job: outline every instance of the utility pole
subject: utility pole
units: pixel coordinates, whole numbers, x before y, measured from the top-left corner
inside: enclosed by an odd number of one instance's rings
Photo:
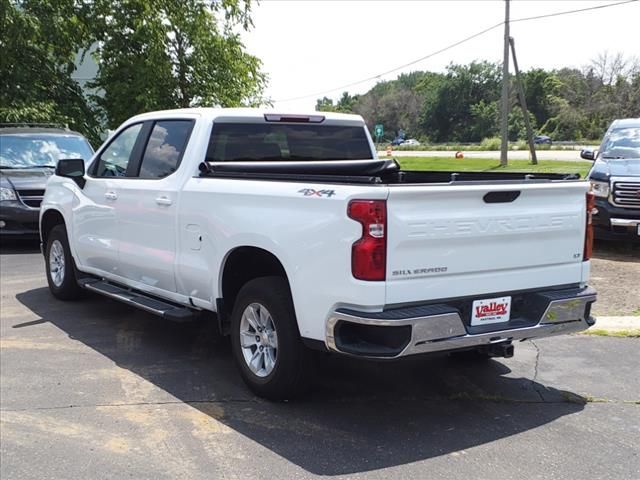
[[[528,143],[531,154],[532,164],[538,164],[535,146],[533,142],[533,134],[526,102],[525,93],[521,78],[516,55],[514,38],[510,37],[509,39],[513,61],[517,87],[520,100],[520,104],[523,111]]]
[[[501,155],[500,162],[501,166],[505,166],[509,163],[507,157],[508,151],[508,125],[509,103],[509,40],[510,36],[509,27],[509,18],[510,0],[505,0],[505,13],[504,46],[502,84],[501,115]]]

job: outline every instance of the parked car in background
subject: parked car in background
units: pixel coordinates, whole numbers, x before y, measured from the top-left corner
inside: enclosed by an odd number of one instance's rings
[[[38,238],[38,221],[40,204],[44,195],[46,181],[53,173],[58,160],[70,158],[81,158],[88,161],[93,154],[93,149],[85,137],[78,133],[67,129],[25,125],[0,125],[0,238]]]
[[[605,239],[640,241],[640,118],[615,120],[606,132],[599,150],[584,149],[580,152],[583,159],[594,160],[594,164],[588,175],[591,185],[591,189],[596,198],[596,209],[593,213],[594,230],[596,238]]]
[[[533,140],[534,144],[546,144],[550,145],[552,144],[552,140],[549,136],[543,135],[537,135],[539,136],[535,136]]]
[[[419,141],[415,139],[407,139],[409,140],[405,140],[402,144],[402,146],[419,146],[421,145]]]

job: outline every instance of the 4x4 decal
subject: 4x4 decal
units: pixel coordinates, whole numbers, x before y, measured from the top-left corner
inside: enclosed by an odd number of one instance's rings
[[[309,188],[305,188],[300,190],[299,189],[298,193],[302,193],[305,196],[313,196],[324,197],[322,196],[331,197],[333,196],[337,193],[333,190],[329,190],[325,189],[321,190],[317,190]]]

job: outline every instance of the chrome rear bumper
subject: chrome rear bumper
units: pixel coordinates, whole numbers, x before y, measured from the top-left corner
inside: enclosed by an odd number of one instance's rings
[[[328,318],[326,334],[326,345],[332,351],[370,358],[396,358],[415,354],[471,348],[498,343],[544,337],[581,331],[593,326],[595,319],[589,315],[591,304],[596,301],[596,291],[589,287],[531,293],[531,308],[526,315],[535,315],[535,318],[514,319],[507,324],[495,324],[481,331],[464,322],[459,309],[448,303],[393,309],[375,313],[359,312],[348,309],[338,309]]]

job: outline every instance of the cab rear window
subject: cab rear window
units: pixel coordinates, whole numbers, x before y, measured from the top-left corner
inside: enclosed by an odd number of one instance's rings
[[[372,159],[372,153],[364,127],[299,124],[270,124],[214,123],[207,154],[207,160],[213,162],[242,161],[315,161]]]

